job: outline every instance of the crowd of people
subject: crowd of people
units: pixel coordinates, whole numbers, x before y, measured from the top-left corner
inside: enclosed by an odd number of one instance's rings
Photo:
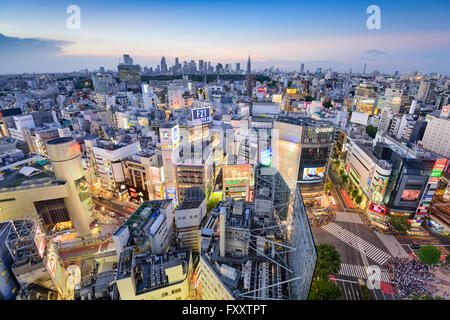
[[[309,217],[310,225],[313,227],[320,227],[325,225],[335,220],[336,219],[336,215],[334,211],[330,208],[326,208],[325,210],[326,214],[319,215],[315,215],[311,213],[310,214],[310,219]]]
[[[427,284],[432,279],[432,275],[430,271],[430,266],[423,264],[420,260],[416,259],[397,257],[390,257],[386,263],[385,267],[389,274],[401,298],[406,298],[412,295],[416,295],[420,296],[425,295],[431,295],[432,292],[429,290]]]
[[[394,234],[395,230],[389,225],[388,224],[387,229],[384,229],[378,226],[374,225],[370,219],[363,211],[359,210],[358,209],[358,214],[359,214],[362,221],[364,223],[368,225],[374,230],[380,233],[387,234]]]

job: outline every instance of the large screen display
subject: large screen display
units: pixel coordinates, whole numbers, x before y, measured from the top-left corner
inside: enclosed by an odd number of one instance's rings
[[[204,108],[192,109],[192,119],[193,123],[198,124],[208,123],[211,122],[211,114],[210,107],[206,107]]]
[[[303,173],[303,180],[313,180],[322,179],[324,176],[325,167],[315,167],[311,168],[304,168]]]
[[[416,200],[419,196],[420,194],[420,190],[404,190],[401,197],[402,200],[411,201],[412,201]]]
[[[36,247],[38,251],[40,257],[42,258],[44,254],[45,246],[45,238],[39,226],[37,224],[35,234],[33,240]]]
[[[243,186],[248,185],[250,176],[250,165],[247,164],[243,165],[227,165],[223,167],[223,181],[224,187],[235,186]]]

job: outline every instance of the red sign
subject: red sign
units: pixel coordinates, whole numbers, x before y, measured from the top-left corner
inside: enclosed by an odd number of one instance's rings
[[[439,182],[439,177],[432,177],[429,179],[429,183],[434,184]]]
[[[443,112],[446,113],[448,112],[448,107],[443,107]]]
[[[378,213],[385,216],[387,208],[379,205],[372,202],[369,205],[368,209],[371,211]]]
[[[419,197],[420,191],[421,190],[404,190],[401,197],[402,200],[406,200],[408,201],[415,200]]]

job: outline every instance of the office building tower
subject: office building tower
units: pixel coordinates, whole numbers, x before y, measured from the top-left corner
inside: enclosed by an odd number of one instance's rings
[[[248,56],[247,67],[247,74],[251,74],[251,63],[250,56]]]
[[[123,55],[124,63],[124,64],[129,65],[133,65],[133,60],[130,56],[129,54],[125,54]]]
[[[300,73],[303,74],[304,72],[304,63],[302,63],[301,66]]]
[[[165,75],[168,73],[167,63],[166,62],[165,57],[162,57],[161,62],[161,73]]]
[[[238,75],[241,71],[240,67],[240,63],[236,63],[236,73],[238,73]]]
[[[278,129],[278,135],[272,145],[274,154],[273,163],[285,180],[296,181],[299,187],[305,202],[313,202],[322,198],[323,192],[323,187],[327,176],[328,166],[335,135],[335,127],[332,122],[307,118],[295,118],[280,116],[274,121],[274,129]]]
[[[442,110],[436,110],[432,112],[426,116],[427,125],[422,140],[419,144],[425,149],[435,153],[444,157],[450,158],[450,116],[449,118],[450,105],[442,107]]]

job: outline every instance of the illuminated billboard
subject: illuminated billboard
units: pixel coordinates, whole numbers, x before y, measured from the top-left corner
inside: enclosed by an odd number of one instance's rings
[[[248,185],[250,176],[250,164],[245,164],[243,165],[227,165],[223,167],[223,181],[224,187],[231,186],[244,186]]]
[[[194,124],[200,124],[207,123],[211,122],[211,109],[210,107],[206,107],[204,108],[192,109],[192,120]]]
[[[179,127],[178,125],[173,126],[175,127],[169,128],[160,128],[161,149],[166,150],[172,150],[176,148],[179,144],[180,140]]]
[[[314,167],[310,168],[304,168],[303,173],[303,180],[313,180],[322,179],[324,176],[325,167]]]
[[[265,166],[270,166],[272,162],[272,152],[271,148],[270,148],[266,150],[261,152],[261,164]]]
[[[378,176],[374,181],[374,189],[372,193],[372,201],[376,202],[374,203],[379,203],[381,202],[386,190],[388,179],[389,178],[385,177]]]
[[[385,215],[387,210],[386,207],[381,206],[376,204],[372,202],[369,205],[368,209],[373,212],[380,213],[378,214]]]
[[[419,196],[420,194],[420,190],[404,190],[401,196],[401,199],[407,201],[412,201],[416,200]]]
[[[38,251],[40,257],[42,258],[44,254],[45,248],[45,238],[39,226],[37,224],[35,234],[33,240],[34,243]]]

